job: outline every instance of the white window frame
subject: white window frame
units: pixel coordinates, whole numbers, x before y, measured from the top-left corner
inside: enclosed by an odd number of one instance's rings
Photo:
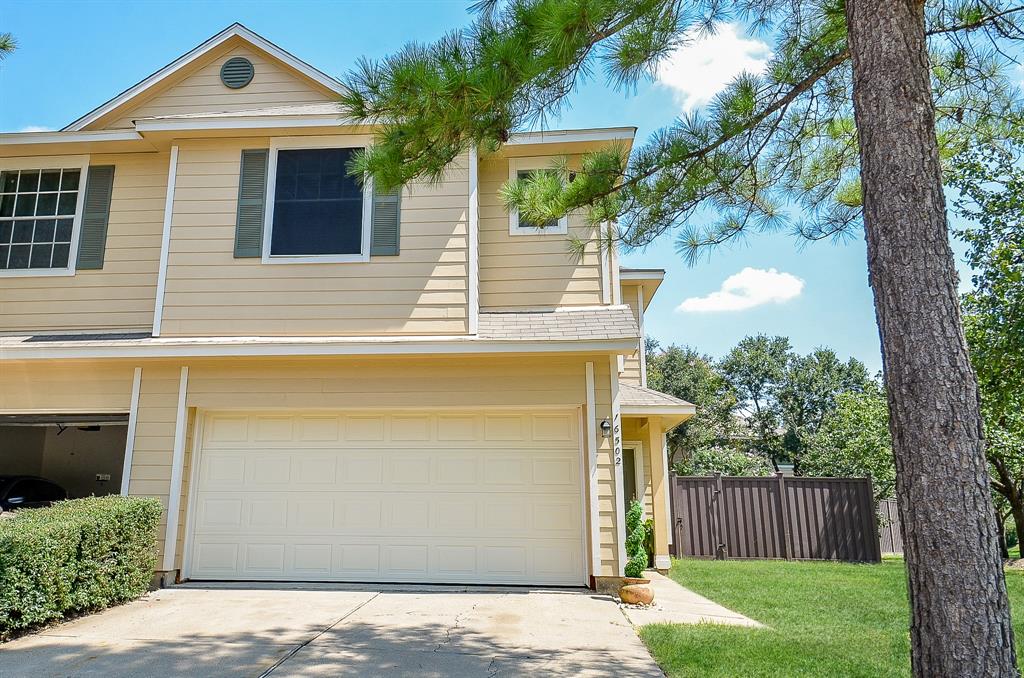
[[[77,258],[90,156],[86,155],[75,155],[73,156],[21,157],[0,159],[0,172],[8,170],[27,170],[80,169],[80,177],[67,266],[62,268],[12,269],[0,269],[0,277],[39,277],[72,276],[76,275]]]
[[[311,264],[368,262],[370,257],[372,209],[373,192],[372,187],[372,179],[367,179],[363,186],[362,225],[360,253],[356,254],[292,255],[271,255],[273,219],[274,215],[278,154],[279,150],[365,148],[371,146],[372,138],[367,135],[344,135],[337,136],[277,137],[271,139],[269,151],[265,217],[263,232],[262,264]]]
[[[568,216],[564,215],[558,220],[556,225],[548,228],[528,227],[520,227],[518,209],[513,207],[509,212],[509,236],[546,235],[566,235],[568,231]],[[518,172],[524,170],[551,169],[552,157],[522,157],[510,158],[508,162],[509,168],[509,182],[518,180]]]

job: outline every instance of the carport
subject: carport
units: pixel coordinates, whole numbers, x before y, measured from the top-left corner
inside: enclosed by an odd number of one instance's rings
[[[128,427],[128,414],[78,414],[49,413],[45,414],[0,414],[0,476],[24,475],[41,477],[63,487],[70,498],[119,494],[125,484],[124,462]]]

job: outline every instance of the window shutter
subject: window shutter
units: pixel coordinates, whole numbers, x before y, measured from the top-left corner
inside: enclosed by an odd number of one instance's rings
[[[386,192],[373,191],[371,250],[371,255],[399,255],[400,227],[400,209],[401,187],[391,192]]]
[[[268,158],[269,154],[268,149],[250,149],[242,151],[235,239],[234,257],[239,258],[262,257],[262,240],[265,212]]]
[[[114,171],[114,166],[89,166],[86,183],[83,213],[79,241],[79,247],[76,265],[76,270],[97,270],[103,267]]]

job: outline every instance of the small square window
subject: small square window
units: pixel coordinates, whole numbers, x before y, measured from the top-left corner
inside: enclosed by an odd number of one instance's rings
[[[0,173],[0,238],[0,245],[3,249],[0,259],[0,270],[25,269],[34,270],[67,269],[70,258],[71,241],[77,214],[81,169],[50,169],[7,170]]]
[[[510,209],[508,213],[509,217],[509,234],[513,236],[532,235],[565,235],[568,231],[568,217],[564,216],[558,219],[552,219],[542,224],[536,224],[520,217],[518,210]],[[551,159],[541,158],[511,158],[509,162],[509,181],[526,179],[537,172],[550,167]]]

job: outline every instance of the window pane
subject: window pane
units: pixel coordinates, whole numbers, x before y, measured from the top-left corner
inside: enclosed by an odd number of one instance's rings
[[[22,221],[14,221],[12,243],[31,243],[34,222],[30,220],[26,220]]]
[[[70,244],[59,244],[53,246],[53,254],[52,267],[57,268],[64,268],[68,266]]]
[[[0,269],[5,269],[7,266],[7,258],[9,250],[9,245],[0,245]]]
[[[10,249],[8,269],[23,269],[28,267],[30,252],[30,245],[12,245]]]
[[[52,251],[52,245],[34,245],[31,251],[30,268],[49,268]]]
[[[36,207],[36,214],[44,216],[52,215],[56,214],[58,194],[56,193],[40,193]]]
[[[64,169],[62,175],[61,190],[77,190],[79,185],[80,173],[80,169]]]
[[[15,211],[15,216],[30,216],[34,215],[35,205],[37,194],[33,193],[23,194],[18,195]]]
[[[0,174],[0,191],[12,193],[16,191],[17,188],[18,172],[14,171],[7,171]]]
[[[58,206],[58,214],[63,215],[74,215],[75,213],[77,198],[77,193],[74,192],[70,193],[61,193],[60,196]]]
[[[20,192],[33,192],[38,190],[39,176],[39,170],[23,170],[20,174],[20,178],[18,190]]]
[[[41,220],[36,220],[33,241],[38,243],[43,242],[51,242],[54,240],[55,220],[51,219],[43,219]]]
[[[39,186],[39,191],[55,191],[59,190],[61,171],[59,170],[44,170],[41,174]]]
[[[358,183],[345,173],[345,166],[355,149],[305,149],[279,151],[271,248],[272,255],[308,255],[359,254],[361,250],[362,230],[362,190]]]
[[[10,242],[13,228],[13,222],[9,221],[2,221],[0,224],[0,244],[5,244]]]
[[[71,219],[58,219],[57,224],[55,239],[58,242],[70,242],[73,220]]]
[[[12,194],[8,194],[0,196],[0,217],[8,217],[13,215],[16,196]]]

